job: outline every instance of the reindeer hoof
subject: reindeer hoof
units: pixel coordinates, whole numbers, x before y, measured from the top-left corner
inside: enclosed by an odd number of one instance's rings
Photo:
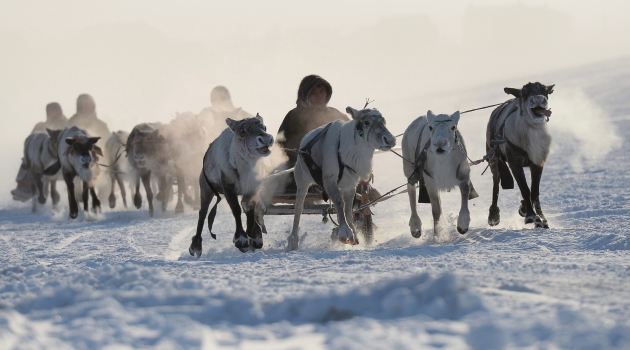
[[[175,211],[176,214],[180,214],[184,212],[184,207],[182,203],[178,203],[176,206]]]
[[[140,195],[140,194],[136,193],[138,194],[134,195],[134,204],[137,209],[140,209],[142,205],[142,199]]]
[[[45,204],[46,202],[46,197],[41,196],[41,197],[38,198],[38,202],[41,204]]]
[[[546,220],[542,220],[540,217],[536,217],[535,222],[534,220],[535,228],[539,228],[548,229],[549,227],[549,226]]]
[[[244,253],[248,251],[250,246],[249,245],[249,239],[246,234],[241,234],[243,235],[236,234],[233,240],[233,244],[234,243],[236,248],[237,248],[242,252]]]
[[[250,238],[249,240],[249,244],[253,249],[254,250],[263,248],[263,242],[262,237],[258,238]]]
[[[499,224],[500,222],[500,211],[499,207],[491,206],[489,209],[488,224],[491,226],[495,226]]]
[[[521,200],[518,212],[521,217],[526,217],[527,215],[527,210],[524,203],[524,200]]]
[[[537,228],[539,226],[537,226],[539,223],[542,224],[542,222],[538,216],[536,215],[530,215],[525,218],[524,223],[527,224],[535,223]]]
[[[113,209],[116,205],[116,196],[113,194],[111,194],[108,199],[109,201],[109,207]]]
[[[194,236],[193,235],[191,244],[189,248],[189,252],[191,256],[196,256],[198,259],[201,255],[202,253],[202,237],[200,236]]]
[[[468,229],[469,228],[463,229],[461,227],[457,226],[457,231],[462,235],[466,233],[467,233]]]
[[[78,212],[71,212],[70,211],[69,216],[71,219],[76,219],[78,215]]]
[[[417,229],[415,230],[411,233],[412,237],[416,238],[416,239],[421,237],[422,234],[420,229]]]

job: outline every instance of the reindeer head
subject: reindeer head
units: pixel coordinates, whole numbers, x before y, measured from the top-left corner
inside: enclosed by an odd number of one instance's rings
[[[510,88],[504,88],[505,92],[514,96],[520,99],[521,115],[526,117],[529,122],[540,124],[547,121],[551,114],[551,110],[548,109],[548,98],[549,94],[553,93],[553,89],[555,85],[546,86],[538,82],[533,83],[529,82],[520,89]]]
[[[102,150],[94,144],[101,138],[99,137],[87,137],[83,135],[76,135],[73,137],[68,137],[64,140],[70,147],[66,150],[67,154],[70,154],[75,157],[78,166],[85,169],[90,168],[91,164],[99,159],[97,156],[103,156]]]
[[[161,130],[157,129],[152,131],[140,131],[134,136],[133,140],[129,140],[132,151],[132,156],[135,163],[139,168],[145,168],[147,165],[147,161],[154,159],[162,158],[169,153],[168,152],[166,141],[163,135],[159,134]]]
[[[457,126],[460,116],[459,110],[451,115],[443,114],[435,115],[430,109],[427,113],[428,126],[431,137],[430,151],[436,156],[440,158],[446,157],[451,151],[457,140]]]
[[[382,151],[388,151],[396,145],[396,139],[385,126],[386,122],[381,113],[376,109],[367,109],[357,110],[351,107],[347,107],[346,112],[350,114],[356,123],[357,134],[368,142],[373,147]]]
[[[240,145],[239,150],[245,153],[243,156],[248,156],[254,158],[264,157],[271,154],[271,148],[274,142],[274,138],[270,134],[266,133],[266,127],[261,116],[258,114],[254,117],[241,120],[236,120],[229,118],[226,119],[226,123],[234,134],[235,141]]]

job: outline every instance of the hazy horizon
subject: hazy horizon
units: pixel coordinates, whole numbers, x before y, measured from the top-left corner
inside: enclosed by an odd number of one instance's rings
[[[261,113],[271,131],[275,131],[286,113],[294,107],[299,80],[307,74],[320,74],[332,84],[334,92],[330,105],[343,111],[348,104],[360,108],[366,96],[377,101],[373,104],[389,118],[406,121],[435,107],[420,98],[439,92],[459,91],[493,82],[513,82],[514,86],[544,78],[552,72],[586,64],[630,56],[630,40],[622,34],[630,32],[630,23],[625,19],[630,3],[619,1],[608,2],[555,0],[522,2],[453,0],[427,4],[408,1],[320,1],[316,3],[299,4],[288,0],[263,2],[201,2],[187,3],[143,1],[95,3],[71,0],[54,2],[34,1],[0,4],[0,42],[5,49],[0,59],[4,74],[0,82],[0,109],[5,142],[11,148],[1,153],[12,181],[18,166],[23,142],[35,123],[45,119],[45,104],[59,101],[67,117],[74,115],[77,95],[88,92],[96,99],[98,116],[106,122],[111,130],[129,130],[139,122],[168,121],[178,112],[191,111],[196,113],[210,104],[209,93],[215,85],[226,85],[231,92],[234,104],[251,113]],[[497,86],[497,98],[503,99],[502,86]],[[419,100],[417,105],[407,102],[414,99]],[[443,105],[461,108],[455,103]]]

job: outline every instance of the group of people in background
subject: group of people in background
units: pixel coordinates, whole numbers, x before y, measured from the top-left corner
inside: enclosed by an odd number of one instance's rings
[[[332,93],[332,86],[323,78],[317,75],[308,75],[300,82],[297,94],[296,107],[290,110],[281,124],[276,138],[278,145],[282,148],[299,148],[300,141],[311,130],[336,120],[350,120],[345,114],[334,108],[328,106]],[[112,135],[107,123],[98,118],[95,100],[90,94],[82,94],[77,98],[76,113],[69,119],[65,116],[59,103],[55,102],[49,103],[46,107],[46,121],[37,123],[31,133],[46,133],[47,129],[56,130],[76,126],[87,131],[91,136],[100,137],[100,143],[104,144]],[[203,109],[196,115],[216,130],[208,130],[216,136],[226,127],[225,122],[226,116],[235,119],[244,119],[254,116],[242,109],[234,106],[229,90],[223,86],[217,86],[212,91],[210,95],[211,106]],[[23,201],[28,201],[36,195],[36,188],[27,170],[28,163],[24,158],[16,178],[17,188],[11,191],[14,200]],[[287,152],[286,168],[294,166],[297,160],[296,154],[292,152]],[[293,185],[293,181],[289,181],[288,186]]]

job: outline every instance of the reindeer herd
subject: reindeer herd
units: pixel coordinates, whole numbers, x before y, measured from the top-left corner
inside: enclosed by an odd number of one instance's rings
[[[161,210],[165,210],[177,187],[176,213],[184,212],[184,202],[199,210],[197,229],[189,249],[191,255],[199,257],[202,253],[202,234],[206,219],[211,234],[219,200],[224,196],[234,216],[236,229],[233,238],[234,245],[243,252],[262,248],[264,227],[263,209],[269,194],[264,190],[279,173],[293,173],[297,187],[293,228],[288,238],[287,250],[298,250],[300,216],[309,187],[316,183],[330,200],[338,216],[337,240],[346,244],[357,244],[358,240],[352,217],[355,189],[359,181],[369,179],[372,169],[372,158],[375,150],[388,151],[396,146],[396,138],[389,132],[381,112],[367,107],[361,110],[346,108],[353,120],[336,121],[313,130],[302,139],[295,168],[278,172],[264,168],[259,160],[270,155],[275,140],[266,130],[262,116],[237,120],[225,116],[227,127],[214,140],[203,119],[193,114],[180,114],[168,124],[144,123],[135,126],[131,132],[115,131],[105,143],[105,152],[97,145],[103,142],[77,126],[30,135],[25,141],[24,156],[36,189],[32,207],[45,203],[49,191],[53,206],[58,206],[60,198],[55,182],[62,177],[67,187],[70,219],[75,219],[79,212],[78,202],[82,202],[84,211],[88,214],[90,197],[94,213],[102,209],[94,184],[98,176],[109,176],[112,185],[108,200],[111,208],[116,206],[115,184],[119,186],[123,205],[127,207],[126,186],[128,182],[135,208],[141,208],[143,203],[139,186],[143,184],[150,216],[154,215],[154,199],[161,202]],[[513,189],[515,180],[523,196],[518,211],[526,224],[533,223],[536,228],[550,228],[541,208],[539,197],[542,172],[550,150],[551,139],[547,127],[550,115],[548,99],[554,88],[537,82],[524,85],[521,89],[505,88],[514,98],[500,105],[491,113],[486,132],[486,156],[493,178],[492,202],[489,208],[488,225],[494,226],[500,223],[500,211],[497,204],[499,188]],[[468,200],[478,196],[470,181],[470,169],[464,139],[457,127],[461,113],[438,114],[428,111],[426,116],[415,119],[404,132],[401,142],[403,167],[411,211],[409,223],[411,236],[418,238],[422,236],[422,223],[416,209],[416,202],[431,204],[434,232],[441,216],[440,193],[458,187],[461,194],[461,204],[456,229],[461,235],[469,231],[470,219]],[[526,182],[524,167],[531,170],[531,189]],[[241,222],[242,208],[246,215],[246,225]],[[218,197],[211,210],[210,205],[214,197]]]

